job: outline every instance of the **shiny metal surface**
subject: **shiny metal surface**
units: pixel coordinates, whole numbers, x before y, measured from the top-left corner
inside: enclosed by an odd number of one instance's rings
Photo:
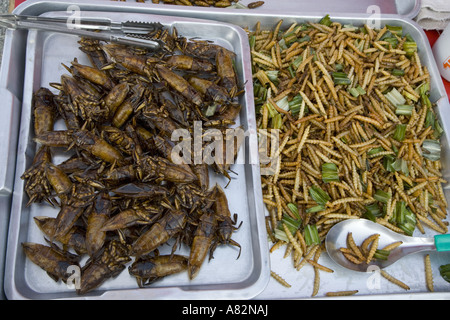
[[[364,219],[352,219],[338,223],[331,228],[327,234],[325,241],[326,250],[332,260],[342,266],[348,269],[361,272],[366,272],[370,266],[376,266],[382,269],[387,267],[408,255],[424,251],[430,252],[436,250],[434,238],[410,237],[396,233],[377,223]],[[347,237],[350,232],[357,245],[360,245],[365,239],[374,234],[380,234],[378,248],[382,248],[390,244],[398,241],[402,241],[402,245],[391,251],[387,260],[374,260],[368,265],[364,263],[360,264],[355,264],[346,259],[340,251],[340,248],[348,248],[347,241]]]

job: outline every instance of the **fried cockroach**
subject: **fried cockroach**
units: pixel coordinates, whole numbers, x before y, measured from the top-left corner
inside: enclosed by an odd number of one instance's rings
[[[188,265],[188,273],[190,280],[194,279],[197,275],[211,247],[213,239],[217,226],[217,221],[216,216],[213,212],[208,212],[202,214],[199,219],[198,225],[195,232],[192,244],[190,249],[190,253]]]
[[[74,142],[78,147],[107,162],[112,163],[116,163],[120,164],[123,160],[123,156],[119,151],[104,140],[93,133],[89,131],[85,130],[77,130],[72,135]]]
[[[87,220],[86,239],[86,244],[87,252],[91,257],[98,251],[102,248],[105,242],[106,236],[106,231],[102,230],[106,222],[110,217],[112,210],[113,205],[111,200],[107,192],[100,192],[96,197]]]
[[[177,183],[191,183],[197,180],[197,176],[189,169],[186,167],[175,164],[164,158],[160,157],[156,157],[146,156],[139,160],[138,164],[139,164],[138,170],[142,170],[142,181],[163,180],[172,182]]]
[[[55,110],[56,112],[56,107],[54,103],[54,95],[49,89],[45,88],[40,88],[34,93],[33,98],[34,129],[35,135],[37,136],[42,134],[53,130],[54,122],[56,117]]]
[[[193,40],[186,43],[184,50],[185,54],[191,55],[199,58],[208,59],[215,59],[217,52],[224,48],[219,45],[214,44],[208,41],[200,40]],[[235,55],[234,53],[226,49],[224,50],[228,51],[231,55]]]
[[[98,252],[95,256],[90,258],[90,259],[82,269],[81,274],[80,288],[77,290],[77,294],[82,295],[95,289],[98,287],[108,279],[113,278],[120,274],[125,268],[125,266],[131,259],[128,254],[128,247],[116,240],[112,240]]]
[[[166,60],[166,64],[170,67],[177,69],[192,71],[201,72],[211,72],[214,70],[214,66],[212,63],[205,59],[193,58],[195,57],[184,55],[172,55]]]
[[[105,89],[110,90],[114,87],[115,84],[113,82],[106,72],[103,71],[92,67],[80,64],[76,61],[72,61],[71,63],[73,68],[77,71],[76,72],[86,79],[105,88]]]
[[[169,85],[171,87],[191,102],[198,106],[202,106],[202,100],[201,96],[185,79],[169,69],[161,65],[156,65],[156,69],[161,78],[165,80]]]
[[[197,77],[190,77],[189,82],[196,90],[204,95],[206,99],[208,99],[218,104],[224,104],[229,103],[231,99],[228,93],[224,88],[209,80]]]
[[[138,198],[142,199],[147,198],[162,198],[168,195],[169,193],[165,187],[153,184],[141,183],[129,183],[113,189],[111,191],[119,196],[123,196],[133,198]]]
[[[75,252],[79,255],[87,253],[86,240],[86,231],[83,227],[79,226],[73,226],[65,235],[59,238],[54,238],[54,240],[60,242],[64,247],[69,248],[73,248]],[[48,237],[52,239],[56,229],[56,224],[55,226],[56,219],[52,217],[36,216],[38,217],[33,217],[39,229]]]
[[[105,104],[109,110],[109,115],[110,117],[114,116],[115,113],[117,108],[124,102],[128,94],[130,86],[127,82],[123,82],[114,86],[105,97],[104,100]]]
[[[217,51],[216,59],[217,73],[221,79],[220,83],[228,92],[231,97],[235,97],[239,91],[237,83],[237,79],[233,63],[233,58],[231,54],[227,50],[221,49]]]
[[[170,239],[174,237],[182,231],[186,223],[186,213],[180,210],[174,210],[170,209],[144,233],[133,243],[131,249],[132,255],[139,257],[153,251],[161,245],[165,243]],[[176,243],[172,250],[174,251],[176,247]]]
[[[61,280],[66,282],[71,273],[69,268],[75,266],[79,267],[79,257],[68,252],[63,252],[54,246],[46,246],[41,244],[26,242],[22,243],[22,247],[27,257],[34,263],[44,270],[53,280],[57,281]]]
[[[161,209],[156,207],[150,208],[147,207],[146,209],[128,209],[120,212],[112,217],[107,221],[106,221],[101,229],[103,231],[112,231],[126,228],[138,225],[142,225],[151,224],[158,218],[161,212]]]
[[[166,276],[182,272],[187,269],[188,263],[187,257],[179,255],[173,254],[175,255],[164,255],[148,258],[142,258],[137,260],[128,268],[130,275],[135,276],[139,287],[144,287]]]
[[[129,119],[133,113],[138,109],[142,102],[141,101],[145,90],[145,86],[141,83],[134,86],[132,90],[133,94],[122,103],[117,108],[112,119],[112,125],[118,128],[122,127]]]

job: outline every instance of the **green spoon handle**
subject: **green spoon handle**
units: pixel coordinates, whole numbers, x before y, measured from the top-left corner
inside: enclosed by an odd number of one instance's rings
[[[445,234],[443,235],[437,235],[434,237],[435,241],[436,250],[441,252],[444,251],[450,251],[450,234]]]

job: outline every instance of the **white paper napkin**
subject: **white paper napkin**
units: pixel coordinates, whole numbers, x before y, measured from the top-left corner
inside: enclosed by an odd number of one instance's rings
[[[450,0],[422,0],[421,9],[419,13],[415,19],[420,26],[426,30],[443,30],[449,24],[450,20]]]

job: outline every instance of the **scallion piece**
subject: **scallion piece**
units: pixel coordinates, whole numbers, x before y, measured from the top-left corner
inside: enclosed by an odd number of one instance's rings
[[[292,63],[292,64],[294,71],[296,71],[302,62],[303,61],[303,57],[302,56],[298,56]]]
[[[299,214],[299,211],[297,205],[293,203],[288,203],[287,206],[295,216],[298,219],[296,220],[300,220],[301,218]]]
[[[309,192],[311,197],[315,200],[317,204],[325,206],[326,203],[331,199],[329,195],[323,190],[318,186],[314,185],[310,187]]]
[[[351,84],[351,80],[348,77],[346,73],[342,72],[333,72],[332,74],[334,82],[334,84],[339,85],[347,85]]]
[[[444,280],[450,283],[450,264],[445,264],[447,265],[441,265],[439,268],[440,275],[441,275]]]
[[[322,18],[319,22],[319,24],[329,26],[332,24],[331,18],[330,17],[328,13],[327,15]]]
[[[392,75],[397,76],[403,76],[405,75],[405,71],[401,69],[394,69],[391,71]]]
[[[399,36],[400,37],[402,37],[403,33],[403,31],[402,26],[396,26],[386,25],[386,27],[390,32],[395,34]]]
[[[372,203],[372,204],[365,206],[366,210],[364,214],[364,217],[374,222],[376,222],[376,218],[381,216],[382,215],[382,211],[380,209],[379,205],[376,203]]]
[[[311,207],[306,210],[306,213],[313,213],[320,212],[326,209],[327,208],[323,205],[319,205]]]
[[[391,194],[384,191],[380,189],[378,190],[377,190],[374,196],[374,197],[376,200],[385,204],[387,204],[389,200],[390,200],[392,196]]]
[[[334,181],[339,182],[338,168],[337,168],[336,164],[332,163],[325,163],[323,164],[322,165],[322,179],[324,183],[328,183]]]
[[[280,113],[277,113],[272,119],[272,128],[275,129],[281,129],[282,125],[282,117]]]
[[[307,225],[304,230],[304,237],[306,245],[319,244],[320,244],[320,240],[317,228],[315,224],[311,225]]]
[[[288,98],[286,95],[284,98],[276,102],[277,106],[281,109],[285,111],[289,111],[289,103]]]
[[[409,171],[407,161],[406,161],[403,159],[398,159],[392,163],[391,166],[392,171],[391,172],[399,171],[403,172],[407,177],[409,175]]]
[[[301,104],[303,100],[302,96],[299,94],[300,95],[296,95],[289,103],[289,108],[293,116],[297,116],[299,113],[301,108]]]
[[[215,104],[210,105],[205,112],[205,116],[208,117],[210,117],[214,115],[216,111],[217,107],[217,104],[213,103]]]
[[[388,256],[390,255],[390,250],[377,249],[373,257],[376,259],[381,260],[388,260]]]
[[[410,57],[416,52],[418,51],[417,43],[414,41],[405,41],[403,44],[403,51],[405,51],[407,56]]]
[[[386,99],[387,99],[395,106],[400,105],[404,105],[406,102],[406,100],[399,91],[395,88],[393,88],[389,93],[385,94]]]
[[[441,155],[441,146],[439,141],[435,140],[427,139],[428,140],[424,140],[422,147],[422,153],[423,157],[432,161],[436,161],[440,159]]]
[[[407,105],[400,105],[396,106],[396,112],[395,110],[396,115],[408,115],[408,116],[412,115],[412,111],[414,108],[413,106]]]
[[[393,137],[396,140],[400,142],[402,142],[405,138],[407,125],[405,124],[398,124],[396,127]]]

